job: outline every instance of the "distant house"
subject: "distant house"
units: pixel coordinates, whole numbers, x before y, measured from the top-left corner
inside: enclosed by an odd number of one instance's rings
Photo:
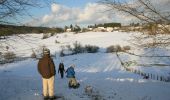
[[[89,31],[92,31],[94,29],[92,28],[88,28]]]
[[[105,28],[103,27],[96,27],[100,30],[105,30]]]
[[[114,30],[119,30],[121,28],[119,27],[114,27]]]
[[[73,29],[70,28],[66,29],[66,32],[71,32],[72,30]]]
[[[98,27],[92,30],[95,32],[106,32],[107,31],[106,28],[102,27]]]
[[[112,32],[113,31],[113,27],[108,27],[106,28],[107,32]]]

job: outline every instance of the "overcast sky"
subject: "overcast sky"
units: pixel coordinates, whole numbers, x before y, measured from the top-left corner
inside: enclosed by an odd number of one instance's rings
[[[32,19],[24,20],[23,22],[29,25],[40,26],[47,26],[51,27],[62,26],[73,24],[77,24],[81,26],[86,26],[90,24],[94,24],[112,22],[120,22],[125,24],[131,22],[132,22],[135,20],[131,17],[126,16],[123,14],[119,13],[115,13],[106,11],[108,9],[106,6],[98,4],[97,1],[99,0],[55,0],[55,2],[50,4],[49,7],[45,7],[41,9],[31,9],[30,12],[33,13],[34,17],[38,19],[34,20]],[[170,0],[159,0],[165,5],[166,5],[167,1],[170,1]],[[154,0],[157,4],[157,7],[159,7],[159,2],[156,2],[158,0]],[[163,2],[165,2],[164,4]]]

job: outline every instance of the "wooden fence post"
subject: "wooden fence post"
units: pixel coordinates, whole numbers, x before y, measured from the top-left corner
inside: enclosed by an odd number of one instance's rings
[[[147,77],[149,78],[149,73],[147,73]]]
[[[154,73],[153,78],[155,81],[155,75]]]
[[[159,76],[157,74],[157,80],[159,80]]]
[[[160,81],[162,81],[162,75],[160,78]]]

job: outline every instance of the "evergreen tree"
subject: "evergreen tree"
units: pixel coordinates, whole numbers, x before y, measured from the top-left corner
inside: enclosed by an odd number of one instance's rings
[[[65,26],[64,29],[65,33],[68,28],[68,26]]]
[[[73,29],[73,25],[71,23],[70,28],[72,31]]]
[[[80,31],[81,31],[81,30],[80,26],[76,25],[75,26],[73,31],[77,33]]]

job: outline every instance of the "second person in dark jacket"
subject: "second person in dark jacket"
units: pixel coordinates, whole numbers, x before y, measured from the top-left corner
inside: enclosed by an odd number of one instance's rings
[[[60,73],[62,79],[64,76],[64,71],[65,73],[64,64],[62,60],[60,64],[59,63],[58,73]]]

